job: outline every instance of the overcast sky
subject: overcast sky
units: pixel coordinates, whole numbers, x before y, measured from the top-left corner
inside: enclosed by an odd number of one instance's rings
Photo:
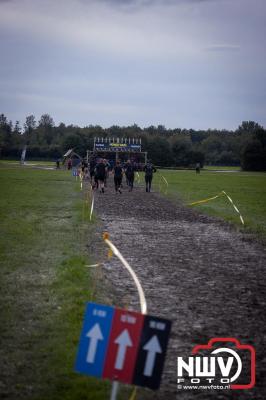
[[[34,114],[38,120],[43,113],[49,113],[54,119],[56,124],[62,122],[81,126],[98,124],[104,126],[137,124],[143,126],[163,124],[168,128],[178,127],[199,129],[216,128],[236,129],[243,120],[253,120],[266,127],[266,0],[261,0],[0,0],[0,111],[13,121],[18,120],[23,124],[27,115]]]

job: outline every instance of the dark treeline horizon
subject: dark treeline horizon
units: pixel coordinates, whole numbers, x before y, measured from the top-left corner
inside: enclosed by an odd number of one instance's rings
[[[113,138],[142,138],[142,151],[148,151],[149,156],[156,165],[167,167],[193,167],[196,163],[212,165],[239,165],[246,170],[266,170],[266,130],[255,121],[243,121],[236,130],[216,129],[199,130],[178,128],[168,129],[163,125],[154,126],[152,125],[142,129],[136,124],[129,126],[122,126],[114,125],[108,128],[104,128],[99,125],[90,125],[83,127],[75,125],[66,125],[62,122],[56,126],[52,117],[48,114],[43,114],[38,122],[34,115],[27,116],[22,128],[18,120],[14,123],[1,113],[0,118],[0,157],[20,159],[22,148],[27,147],[27,158],[38,159],[60,159],[68,149],[72,148],[84,158],[87,150],[93,150],[94,137]]]

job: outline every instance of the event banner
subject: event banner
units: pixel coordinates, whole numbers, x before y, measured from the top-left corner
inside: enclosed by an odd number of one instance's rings
[[[141,144],[125,143],[105,142],[107,143],[101,142],[95,142],[94,146],[94,150],[96,151],[123,152],[141,152]]]

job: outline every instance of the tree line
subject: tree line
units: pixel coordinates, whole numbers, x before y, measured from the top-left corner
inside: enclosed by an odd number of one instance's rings
[[[90,125],[82,128],[75,125],[66,125],[62,123],[56,126],[52,117],[48,114],[43,114],[38,122],[34,115],[27,116],[22,128],[18,120],[14,123],[1,113],[0,118],[0,158],[14,158],[19,159],[23,148],[27,145],[27,157],[33,159],[59,159],[69,148],[74,148],[76,152],[82,156],[86,156],[86,150],[93,150],[94,137],[114,138],[142,138],[142,151],[148,151],[149,156],[156,165],[167,167],[193,167],[196,163],[214,165],[240,166],[245,170],[266,171],[266,130],[255,121],[245,121],[234,131],[210,129],[206,130],[180,129],[167,129],[162,125],[141,128],[135,124],[127,127],[113,126],[105,129],[99,125]]]

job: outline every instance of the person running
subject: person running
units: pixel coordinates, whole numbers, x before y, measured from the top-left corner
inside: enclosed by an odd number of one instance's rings
[[[104,163],[106,168],[105,177],[104,184],[106,188],[107,186],[107,180],[109,176],[110,164],[107,159],[103,159],[103,163]]]
[[[117,161],[113,171],[114,173],[114,181],[116,194],[118,191],[121,195],[122,194],[121,187],[122,180],[123,174],[123,170],[121,166],[119,161]]]
[[[87,179],[88,179],[88,177],[89,169],[87,160],[85,158],[84,163],[84,178]]]
[[[87,179],[88,175],[88,164],[86,160],[84,160],[86,159],[82,160],[81,167],[82,171],[83,179]]]
[[[106,174],[106,167],[103,161],[103,159],[100,159],[95,168],[95,178],[98,182],[98,186],[100,190],[101,193],[104,193],[104,182]]]
[[[134,171],[134,167],[130,160],[128,160],[125,166],[125,173],[127,181],[129,188],[130,193],[133,189],[134,179],[135,176]]]
[[[153,177],[153,173],[156,172],[156,168],[152,165],[151,161],[149,160],[147,164],[144,166],[145,178],[146,188],[146,192],[150,192],[151,188],[152,179]]]
[[[95,187],[96,183],[97,182],[93,183],[93,182],[95,175],[96,160],[95,157],[92,157],[89,163],[90,179],[92,187]]]

